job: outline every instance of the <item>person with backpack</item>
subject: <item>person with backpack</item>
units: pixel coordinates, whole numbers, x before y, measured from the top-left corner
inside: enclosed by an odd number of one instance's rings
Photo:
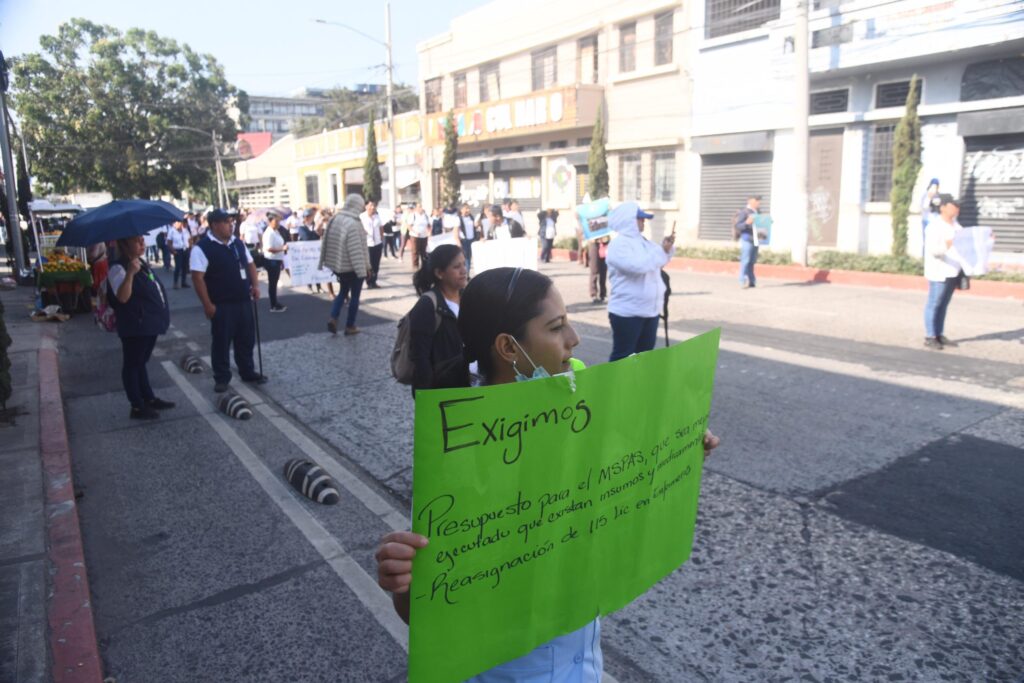
[[[409,337],[409,358],[413,367],[411,386],[413,394],[419,389],[446,388],[464,386],[468,383],[467,369],[463,359],[463,348],[457,325],[462,291],[468,283],[466,263],[461,247],[454,245],[439,245],[427,258],[423,266],[413,275],[413,283],[420,298],[408,314]]]
[[[153,269],[142,258],[146,249],[144,237],[138,236],[117,241],[119,259],[110,267],[106,281],[108,302],[116,315],[116,329],[122,345],[122,383],[131,407],[129,418],[151,420],[159,417],[158,411],[175,407],[174,403],[157,398],[151,387],[146,366],[155,347],[157,337],[166,333],[170,323],[170,314],[165,289]]]

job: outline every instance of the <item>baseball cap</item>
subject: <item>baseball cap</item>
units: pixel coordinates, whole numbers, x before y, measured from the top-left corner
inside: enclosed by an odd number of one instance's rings
[[[943,193],[939,195],[940,201],[940,206],[948,204],[952,204],[960,208],[960,201],[949,194]]]
[[[315,215],[316,211],[312,208],[308,208],[303,211],[303,217],[307,217]]]
[[[637,212],[636,218],[641,219],[650,220],[654,218],[654,215],[650,213],[644,211],[638,207]]]
[[[232,219],[230,214],[226,211],[219,208],[214,208],[207,215],[207,219],[210,223],[228,220]]]

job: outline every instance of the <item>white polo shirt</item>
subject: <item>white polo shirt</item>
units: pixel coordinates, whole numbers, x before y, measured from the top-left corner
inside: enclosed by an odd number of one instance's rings
[[[172,228],[168,233],[167,238],[167,242],[170,248],[176,251],[184,250],[189,247],[190,234],[185,229],[179,230],[176,228]]]
[[[205,273],[209,265],[208,259],[202,249],[197,247],[191,250],[189,262],[190,270],[194,272],[200,272]],[[218,239],[212,230],[208,234],[210,239],[226,247],[230,247],[237,239],[232,235],[226,243]],[[246,262],[248,264],[253,262],[251,254],[247,249],[245,250]]]
[[[374,247],[381,244],[383,240],[382,233],[382,221],[379,213],[375,213],[371,216],[365,211],[360,214],[360,219],[367,236],[367,247]]]

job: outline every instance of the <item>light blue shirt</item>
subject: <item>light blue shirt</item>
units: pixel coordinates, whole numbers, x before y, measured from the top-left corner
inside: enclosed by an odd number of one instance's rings
[[[603,671],[603,662],[600,644],[600,622],[596,619],[581,629],[558,637],[538,647],[524,656],[497,666],[470,679],[465,683],[574,683],[600,683]]]

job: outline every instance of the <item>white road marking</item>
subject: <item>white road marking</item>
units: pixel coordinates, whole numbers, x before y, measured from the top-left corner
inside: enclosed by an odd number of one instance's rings
[[[187,341],[186,346],[192,351],[197,352],[201,349],[200,348],[198,344],[192,341]]]
[[[1014,393],[953,380],[889,371],[876,370],[862,364],[808,355],[740,342],[724,340],[719,343],[722,350],[819,371],[861,379],[866,379],[902,387],[1006,406],[1024,410],[1024,394]],[[675,342],[684,341],[696,335],[673,331],[670,338]],[[584,339],[610,345],[612,340],[591,335],[579,335]]]
[[[166,356],[166,352],[161,348],[158,347],[153,350],[152,354],[154,357],[161,358]]]
[[[186,337],[186,334],[176,329],[172,329],[171,332],[173,336],[179,339],[182,339]]]
[[[168,374],[202,416],[231,450],[269,497],[293,523],[381,625],[404,650],[408,651],[408,629],[395,612],[390,598],[348,553],[338,540],[329,533],[299,502],[291,491],[276,474],[271,471],[234,430],[223,416],[214,411],[213,407],[185,378],[172,362],[164,361],[162,365]]]

